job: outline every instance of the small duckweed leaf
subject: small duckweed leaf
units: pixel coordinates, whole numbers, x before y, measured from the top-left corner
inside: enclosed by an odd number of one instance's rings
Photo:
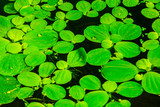
[[[11,53],[15,54],[21,52],[22,50],[22,45],[18,43],[10,43],[6,46],[6,50]]]
[[[83,0],[85,1],[78,1],[76,4],[76,8],[84,14],[86,14],[91,8],[91,4],[87,1]]]
[[[44,29],[47,25],[47,21],[42,19],[37,19],[33,20],[30,24],[30,26],[32,29],[36,29],[39,30]]]
[[[73,5],[69,2],[66,2],[58,6],[58,8],[64,11],[71,11],[73,9]]]
[[[77,20],[79,20],[83,15],[81,11],[75,10],[70,10],[72,11],[68,11],[66,14],[66,18],[72,21]]]
[[[141,10],[141,14],[145,17],[150,19],[157,18],[159,16],[159,12],[155,9],[149,8],[144,8]]]
[[[73,100],[67,99],[62,99],[60,100],[55,103],[55,107],[65,107],[63,106],[68,107],[75,107],[75,102],[71,101]]]
[[[142,45],[145,49],[150,50],[151,50],[155,49],[159,47],[159,41],[157,40],[148,40],[144,42],[143,41]]]
[[[72,31],[68,30],[62,30],[59,34],[60,38],[65,41],[72,41],[74,37],[74,33]]]
[[[109,8],[117,7],[121,2],[121,0],[105,0],[105,1]]]
[[[114,22],[116,22],[116,18],[109,13],[105,13],[102,17],[101,15],[100,22],[103,24],[110,24]]]
[[[140,0],[123,0],[122,2],[124,6],[129,7],[134,7],[138,5],[139,1]]]
[[[91,4],[92,9],[97,11],[101,11],[106,8],[106,3],[103,1],[98,0],[94,0]]]
[[[54,30],[59,32],[63,30],[65,27],[66,29],[67,23],[63,20],[56,20],[53,24],[52,26]]]
[[[19,99],[24,99],[29,97],[33,95],[34,91],[32,88],[27,87],[24,87],[20,88],[20,89],[17,96]]]
[[[113,17],[114,16],[117,18],[122,19],[126,17],[127,17],[128,13],[127,9],[121,6],[116,6],[118,7],[114,7],[112,10]]]

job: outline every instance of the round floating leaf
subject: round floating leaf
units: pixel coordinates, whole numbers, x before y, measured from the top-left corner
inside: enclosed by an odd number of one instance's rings
[[[85,40],[85,36],[83,35],[78,34],[73,37],[73,41],[71,42],[76,43],[80,43],[84,41]]]
[[[67,61],[70,67],[80,67],[85,65],[86,63],[86,59],[87,55],[86,57],[86,52],[84,48],[82,47],[79,48],[73,51],[69,52],[69,54],[67,56]]]
[[[58,31],[59,32],[65,28],[66,28],[67,25],[65,21],[63,20],[56,20],[53,24],[52,26],[54,30]]]
[[[34,46],[31,46],[27,47],[24,51],[23,49],[23,54],[26,54],[27,55],[34,52],[39,52],[39,51],[38,47]]]
[[[65,15],[65,13],[61,11],[57,11],[59,12],[56,12],[56,17],[59,19],[64,21]]]
[[[32,5],[36,5],[40,3],[42,1],[40,0],[29,0],[30,4]]]
[[[116,90],[117,88],[117,83],[113,81],[107,81],[103,83],[102,86],[104,90],[108,92],[112,92]]]
[[[26,65],[25,66],[24,59],[24,55],[20,54],[3,54],[1,55],[0,56],[0,63],[1,61],[0,66],[0,74],[10,76],[15,76],[16,75],[23,70]]]
[[[15,10],[19,11],[22,7],[27,6],[29,6],[30,5],[29,0],[17,0],[14,2],[14,6]]]
[[[47,77],[51,75],[56,68],[54,64],[55,63],[49,62],[46,62],[42,63],[39,67],[39,75],[42,77]]]
[[[79,81],[80,86],[86,89],[91,90],[98,90],[101,86],[101,82],[96,76],[92,75],[85,75],[87,76],[83,76]]]
[[[19,16],[17,16],[12,19],[12,23],[17,26],[19,25],[23,25],[25,22],[24,18]]]
[[[35,18],[35,16],[33,15],[29,15],[24,17],[25,22],[30,22],[34,20]]]
[[[111,61],[107,63],[107,64],[102,67],[101,72],[102,76],[107,80],[118,82],[122,82],[130,80],[133,78],[134,78],[135,75],[138,74],[138,70],[137,67],[130,63],[126,61],[122,60],[114,60],[116,61]]]
[[[160,19],[159,18],[155,20],[154,21],[152,24],[152,28],[155,32],[160,33]]]
[[[39,30],[44,29],[47,25],[47,21],[42,19],[37,19],[33,20],[30,24],[30,26],[32,29],[36,29]]]
[[[54,100],[59,100],[65,97],[66,95],[66,90],[61,86],[54,84],[47,84],[49,85],[45,85],[43,88],[43,90],[42,94],[47,96],[49,99]]]
[[[42,81],[42,82],[44,85],[47,84],[51,84],[52,82],[51,78],[44,78]]]
[[[83,99],[83,98],[85,95],[85,90],[81,87],[79,85],[75,85],[73,86],[69,89],[69,93],[71,96],[73,98],[77,100],[79,100]]]
[[[91,4],[87,1],[83,0],[85,1],[78,1],[76,4],[76,6],[77,10],[78,10],[84,13],[85,15],[87,11],[88,12],[91,8]]]
[[[159,95],[160,93],[160,86],[159,88],[160,84],[160,74],[155,72],[148,72],[145,74],[144,75],[141,83],[143,88],[144,88],[145,91],[151,94],[154,94]]]
[[[84,101],[83,101],[76,103],[76,106],[74,107],[88,107],[88,104]]]
[[[11,24],[9,19],[8,21],[8,18],[0,15],[0,23],[1,21],[0,26],[0,37],[3,37],[7,34],[8,30],[12,29],[11,28]]]
[[[59,0],[48,0],[47,3],[52,6],[56,5],[57,4]]]
[[[100,22],[103,24],[110,24],[116,21],[116,18],[109,13],[105,13],[102,17],[101,15]]]
[[[144,8],[141,10],[141,14],[147,18],[151,19],[156,18],[159,16],[159,12],[155,9],[149,8]]]
[[[39,48],[39,49],[43,49],[52,47],[54,43],[56,43],[58,39],[58,35],[57,32],[54,31],[50,29],[45,29],[41,30],[33,30],[29,32],[24,36],[23,41],[23,42],[28,44],[28,46],[35,46]]]
[[[152,64],[150,63],[148,59],[145,59],[143,58],[141,59],[136,62],[136,66],[140,69],[151,70],[151,68]]]
[[[22,84],[25,86],[31,86],[29,87],[38,86],[40,83],[41,79],[39,75],[35,73],[31,72],[24,72],[20,73],[17,77],[17,80]]]
[[[16,54],[14,53],[18,53],[22,51],[22,45],[21,45],[18,43],[10,43],[6,46],[6,50],[11,53]]]
[[[124,41],[116,43],[116,45],[114,47],[117,52],[122,54],[124,57],[129,58],[135,57],[139,55],[140,53],[140,48],[136,43],[130,42],[125,42]]]
[[[105,49],[111,48],[113,46],[113,42],[110,40],[103,40],[101,44],[101,46]]]
[[[84,36],[89,40],[93,42],[100,43],[104,40],[108,39],[109,37],[110,36],[108,31],[105,31],[107,30],[103,27],[97,26],[88,26],[84,31]]]
[[[0,37],[0,54],[2,54],[6,53],[6,46],[11,42],[9,40],[4,38]]]
[[[34,8],[30,6],[25,6],[20,9],[20,13],[22,16],[26,16],[31,15],[34,13]]]
[[[72,41],[74,37],[74,33],[72,31],[68,30],[62,30],[59,34],[60,38],[65,41]]]
[[[160,10],[160,3],[157,3],[155,6],[156,9]]]
[[[117,93],[125,97],[133,98],[136,97],[140,96],[143,92],[143,88],[142,87],[139,83],[133,81],[130,81],[122,83],[118,86],[117,91]]]
[[[0,75],[0,82],[1,80],[0,85],[0,97],[1,95],[0,100],[0,104],[5,104],[13,102],[17,96],[19,90],[21,85],[16,79],[15,77],[8,76],[4,76]]]
[[[87,62],[91,65],[100,66],[106,64],[109,60],[111,56],[111,55],[110,51],[103,48],[96,48],[98,49],[94,49],[88,52],[87,55]]]
[[[57,61],[56,65],[58,69],[67,69],[68,67],[68,63],[66,61],[60,60],[58,61]]]
[[[118,30],[118,34],[123,37],[121,38],[124,40],[132,40],[136,39],[141,36],[142,32],[141,27],[135,24],[125,24],[121,26],[120,27]]]
[[[73,5],[69,2],[66,2],[58,6],[58,8],[64,11],[71,11],[73,9]]]
[[[113,102],[111,102],[107,103],[105,107],[123,107],[125,106],[121,106],[123,105],[116,101]]]
[[[147,36],[148,38],[154,40],[159,38],[159,36],[157,32],[149,32]]]
[[[131,107],[131,102],[128,100],[120,100],[120,104],[125,107]]]
[[[32,88],[27,87],[24,87],[20,88],[20,89],[17,96],[19,99],[24,99],[29,97],[33,95],[34,91]]]
[[[121,6],[116,6],[118,7],[114,7],[112,10],[113,17],[114,16],[117,18],[123,19],[123,18],[127,17],[128,13],[127,9],[125,9],[125,8]]]
[[[140,0],[123,0],[122,2],[124,6],[129,7],[134,7],[138,5],[139,1]]]
[[[72,11],[68,11],[66,14],[66,18],[73,21],[75,20],[79,20],[83,15],[81,11],[75,10],[70,10]]]
[[[39,102],[32,102],[28,105],[26,106],[29,107],[46,107],[43,105]]]
[[[25,61],[25,63],[29,66],[36,66],[42,64],[44,61],[45,63],[46,57],[47,56],[43,53],[39,51],[40,52],[36,52],[30,53],[30,54],[26,56]]]
[[[131,24],[135,21],[131,18],[126,18],[122,21],[127,24]]]
[[[107,92],[103,91],[92,91],[88,93],[87,93],[84,98],[84,100],[88,105],[88,107],[102,107],[107,103],[109,99],[109,94],[108,96]]]
[[[58,53],[64,54],[68,53],[73,50],[74,46],[73,43],[72,43],[65,41],[59,41],[53,46],[53,50]]]
[[[41,9],[39,9],[35,11],[34,14],[36,18],[42,19],[49,18],[47,17],[51,16],[51,12]]]
[[[9,3],[5,5],[4,8],[4,12],[10,14],[16,14],[17,12],[14,7],[14,3]]]
[[[111,22],[110,29],[111,34],[118,34],[118,30],[123,24],[124,26],[124,23],[120,21],[116,21],[112,23]]]
[[[98,0],[94,0],[91,5],[92,9],[97,11],[101,11],[106,8],[106,3],[103,1]]]
[[[52,6],[48,4],[44,4],[41,6],[43,10],[49,11],[53,11],[57,9],[56,8],[55,6]]]
[[[113,43],[116,43],[121,41],[122,39],[122,37],[120,35],[116,34],[112,34],[110,38]]]
[[[12,29],[8,31],[8,37],[15,42],[21,40],[22,40],[22,38],[24,34],[25,33],[21,30],[17,29]]]
[[[145,1],[149,1],[153,3],[159,3],[160,1],[160,0],[147,0]]]
[[[53,78],[57,85],[58,84],[65,84],[71,81],[72,77],[72,75],[71,71],[67,70],[57,70],[54,72],[55,76]]]
[[[157,49],[155,48],[159,47],[159,41],[157,40],[149,40],[145,41],[142,45],[145,49],[150,50]]]
[[[87,12],[86,16],[89,17],[96,17],[100,14],[95,10],[90,10],[92,11]]]
[[[105,1],[109,8],[117,7],[121,2],[121,0],[105,0]]]
[[[55,107],[65,107],[63,106],[68,107],[75,107],[75,102],[71,101],[73,100],[66,99],[62,99],[60,100],[55,103]]]
[[[156,67],[160,67],[160,45],[159,47],[153,50],[149,50],[148,55],[147,53],[147,57],[152,64]]]

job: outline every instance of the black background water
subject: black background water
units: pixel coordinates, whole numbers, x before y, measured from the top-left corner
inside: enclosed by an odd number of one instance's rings
[[[77,21],[70,21],[68,24],[66,29],[68,29],[72,31],[76,34],[83,34],[83,30],[88,26],[92,25],[96,25],[100,24],[99,19],[103,14],[109,12],[111,13],[111,9],[107,8],[106,9],[100,12],[98,17],[94,18],[88,18],[84,16],[79,20]],[[132,106],[130,107],[160,107],[160,97],[147,93],[144,91],[142,95],[136,98],[130,99]],[[134,19],[134,23],[143,27],[147,28],[146,31],[142,32],[144,33],[142,34],[152,31],[151,26],[151,25],[154,20],[154,19],[151,20],[146,18],[142,16],[140,11],[144,8],[145,8],[145,4],[141,4],[141,5],[135,7],[129,8],[126,9],[133,15],[131,16],[130,17]],[[100,79],[102,83],[105,81],[101,75],[98,71],[99,68],[100,70],[100,67],[91,66],[87,64],[86,66],[80,68],[76,68],[81,71],[82,71],[82,73],[78,72],[74,73],[74,76],[71,82],[65,85],[63,85],[64,87],[71,86],[77,84],[78,84],[78,80],[83,76],[89,74],[95,75],[96,76]],[[80,47],[84,47],[88,53],[92,48],[93,49],[101,47],[100,44],[91,42],[87,40],[86,40],[81,44],[77,44],[75,45],[75,49],[79,48]],[[17,98],[15,101],[9,104],[3,105],[0,107],[23,107],[25,106],[23,101]],[[8,3],[8,0],[0,0],[0,15],[6,16],[9,14],[6,14],[3,10],[4,5]],[[146,53],[142,53],[137,57],[129,59],[124,59],[126,60],[134,64],[135,64],[136,61],[141,58],[146,58]],[[42,96],[41,93],[42,89],[39,89],[39,90],[35,92],[34,97],[37,98],[41,98],[42,100]],[[134,42],[141,46],[141,45],[139,41],[140,38],[144,40],[148,39],[145,37],[141,37],[133,41]],[[80,0],[65,0],[69,2],[71,2],[75,7],[75,4]],[[58,56],[58,59],[61,59],[66,60],[66,55],[62,55]],[[50,61],[56,60],[52,56],[48,56],[47,60]],[[126,98],[116,94],[114,95],[117,99],[121,98],[122,99],[126,99]],[[52,16],[54,19],[55,12],[57,11],[53,12],[52,11]],[[54,22],[48,21],[48,24],[52,24]],[[37,70],[37,68],[33,69],[36,70]],[[87,0],[87,1],[91,2],[88,0]],[[74,70],[72,69],[71,69],[72,71]],[[121,5],[123,6],[122,3]],[[32,100],[35,101],[37,100]]]

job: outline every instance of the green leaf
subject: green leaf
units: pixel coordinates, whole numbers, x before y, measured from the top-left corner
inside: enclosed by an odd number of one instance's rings
[[[138,68],[134,65],[129,62],[122,60],[114,60],[116,61],[111,61],[107,63],[107,64],[102,67],[101,71],[101,75],[107,80],[118,82],[122,82],[127,81],[133,79],[136,74],[138,74]]]
[[[43,10],[49,11],[53,11],[57,9],[56,8],[55,6],[52,6],[48,4],[44,4],[41,6]]]
[[[74,36],[72,42],[75,43],[80,43],[84,41],[85,40],[85,36],[80,34],[78,34]]]
[[[100,43],[104,40],[108,39],[110,35],[109,36],[109,32],[105,29],[103,28],[105,27],[97,26],[92,25],[94,26],[88,26],[84,31],[84,36],[89,40],[93,42]]]
[[[26,22],[25,21],[24,18],[20,16],[17,16],[12,19],[12,23],[17,26],[22,25]]]
[[[83,15],[81,11],[75,10],[70,10],[72,11],[68,11],[66,14],[66,19],[68,19],[72,21],[79,20]]]
[[[59,12],[56,12],[56,18],[61,19],[59,20],[64,20],[65,18],[65,13],[61,11],[57,11]]]
[[[12,29],[8,31],[8,37],[15,42],[21,40],[22,40],[22,38],[24,34],[25,33],[21,30],[17,29]]]
[[[36,18],[43,19],[47,18],[51,16],[51,12],[41,9],[39,9],[35,11],[34,14]]]
[[[85,1],[78,1],[76,4],[76,6],[77,10],[81,11],[84,15],[91,9],[91,4],[87,1],[83,0]]]
[[[148,8],[144,8],[141,10],[141,14],[145,17],[151,19],[159,17],[159,13],[156,9]]]
[[[15,54],[21,52],[22,50],[22,45],[18,43],[10,43],[6,46],[6,50],[11,53]]]
[[[32,102],[28,105],[26,106],[29,107],[46,107],[43,105],[39,102]]]
[[[15,10],[19,11],[22,7],[31,5],[29,4],[29,0],[17,0],[14,2],[14,6]]]
[[[82,47],[79,48],[73,51],[69,52],[69,54],[67,56],[67,61],[70,67],[81,67],[85,65],[86,63],[86,52],[84,48]]]
[[[46,62],[42,63],[39,67],[39,76],[43,77],[47,77],[51,75],[54,71],[56,69],[56,65],[55,67],[54,63],[50,62]]]
[[[0,97],[1,95],[0,100],[0,104],[7,104],[13,102],[17,96],[19,90],[21,85],[16,79],[15,77],[8,76],[4,76],[0,75],[0,82],[1,80],[0,85]]]
[[[106,13],[100,17],[100,23],[105,24],[110,24],[114,22],[116,22],[116,18],[109,13]]]
[[[133,98],[136,97],[140,96],[143,92],[143,88],[142,87],[139,83],[133,81],[130,81],[122,83],[118,86],[117,91],[117,93],[125,97]]]
[[[108,96],[107,92],[103,91],[92,91],[90,92],[89,92],[85,95],[84,100],[88,105],[88,107],[102,107],[107,103],[109,99],[109,94]]]
[[[57,7],[63,11],[71,11],[73,8],[73,6],[70,2],[66,2],[62,4]]]
[[[154,40],[159,38],[159,36],[157,32],[149,32],[147,36],[148,38]]]
[[[159,3],[160,1],[160,0],[147,0],[145,1],[149,1],[153,3]]]
[[[20,54],[7,54],[9,53],[0,55],[0,63],[1,61],[0,66],[0,74],[10,76],[15,76],[16,75],[23,70],[26,65],[25,66],[24,59],[24,55]]]
[[[10,20],[6,17],[0,15],[0,23],[1,21],[0,26],[0,37],[3,37],[7,34],[8,30],[12,29],[11,28],[11,25]]]
[[[134,7],[138,5],[139,4],[139,0],[123,0],[122,2],[124,6],[129,7]]]
[[[83,98],[85,95],[85,90],[81,87],[78,85],[73,85],[69,90],[69,95],[70,93],[71,97],[77,100],[79,100],[83,99]]]
[[[97,11],[101,11],[106,8],[106,3],[104,1],[98,0],[94,0],[91,4],[92,9]]]
[[[116,43],[116,45],[114,47],[117,52],[122,54],[124,57],[129,58],[135,57],[139,55],[140,53],[140,48],[137,44],[132,42],[127,42],[124,41]]]
[[[30,22],[34,20],[35,19],[35,15],[29,15],[24,17],[25,22]]]
[[[10,14],[16,14],[17,12],[14,7],[14,3],[9,3],[5,5],[4,8],[4,12]]]
[[[68,107],[75,107],[75,102],[71,101],[73,100],[66,99],[62,99],[60,100],[55,103],[55,107],[65,107],[63,106]]]
[[[64,20],[56,20],[53,24],[52,26],[54,30],[59,32],[66,28],[67,24]]]
[[[68,67],[68,63],[67,62],[63,60],[60,60],[56,62],[56,65],[58,69],[67,69]]]
[[[160,45],[159,47],[153,50],[149,50],[149,53],[148,51],[147,57],[149,60],[153,65],[153,66],[158,67],[160,67]]]
[[[72,75],[71,71],[67,70],[56,70],[54,73],[55,76],[53,78],[57,85],[58,84],[65,84],[71,81],[72,77]]]
[[[61,86],[54,84],[47,84],[49,85],[45,85],[43,88],[43,90],[42,94],[47,96],[49,99],[54,100],[59,100],[60,102],[60,99],[64,98],[66,95],[66,90]]]
[[[118,34],[118,30],[123,24],[124,26],[124,23],[120,21],[116,21],[110,24],[110,30],[111,34]]]
[[[125,24],[121,26],[118,30],[118,34],[123,37],[121,38],[124,40],[132,40],[136,39],[141,36],[142,32],[141,27],[135,24]]]
[[[149,59],[145,59],[143,58],[141,59],[136,62],[136,66],[140,69],[143,69],[149,71],[147,70],[151,70],[151,68],[152,64],[149,62]]]
[[[25,86],[33,87],[34,86],[38,86],[40,83],[41,79],[39,75],[33,72],[23,72],[21,73],[17,76],[17,80],[22,84]]]
[[[110,40],[114,43],[116,43],[122,41],[122,37],[120,35],[116,34],[112,34],[110,38]]]
[[[88,104],[84,101],[79,101],[78,104],[77,102],[75,107],[88,107]]]
[[[34,12],[34,8],[30,6],[25,6],[21,8],[20,11],[20,15],[25,16],[32,15]]]
[[[98,90],[101,86],[101,82],[96,76],[92,75],[86,75],[82,77],[79,81],[80,86],[88,90]]]
[[[150,50],[151,50],[155,49],[159,47],[159,41],[157,40],[148,40],[144,42],[143,41],[142,45],[145,49]]]
[[[131,102],[128,100],[120,100],[120,104],[125,107],[131,107]]]
[[[39,30],[44,29],[47,25],[47,21],[42,19],[37,19],[33,20],[30,24],[30,26],[32,29],[36,29]]]
[[[48,2],[47,3],[52,6],[53,6],[57,4],[59,0],[48,0]]]
[[[24,99],[29,97],[33,95],[34,91],[32,88],[27,87],[24,87],[20,88],[20,89],[17,96],[19,99]]]
[[[152,24],[152,28],[155,32],[160,33],[160,25],[159,27],[160,23],[160,18],[159,18],[155,20],[154,21]]]
[[[36,5],[40,3],[42,1],[40,0],[29,0],[31,5]]]
[[[143,88],[144,88],[145,91],[151,94],[159,95],[160,93],[160,86],[159,88],[160,84],[160,74],[156,72],[148,72],[145,74],[144,75],[141,83]]]
[[[73,50],[74,46],[73,43],[72,43],[65,41],[58,41],[58,42],[54,44],[53,49],[55,52],[63,54],[66,54]]]
[[[121,2],[121,0],[105,0],[105,1],[109,8],[117,7]]]
[[[38,47],[34,46],[31,46],[27,47],[24,51],[23,49],[23,54],[26,54],[27,55],[31,53],[38,52],[39,52],[39,51]]]
[[[102,86],[105,91],[110,93],[115,91],[117,88],[117,83],[113,81],[107,81],[103,83]]]
[[[60,38],[65,41],[72,41],[74,37],[74,33],[72,31],[68,30],[62,30],[59,34]]]
[[[94,49],[88,52],[87,55],[87,62],[91,65],[100,66],[106,64],[109,60],[111,56],[111,55],[110,51],[103,48],[97,48],[95,49]]]
[[[105,107],[123,107],[125,106],[121,106],[123,105],[116,101],[113,102],[111,102],[107,103]]]
[[[33,30],[29,32],[25,35],[23,39],[23,43],[27,43],[29,47],[30,46],[35,46],[39,48],[40,49],[44,49],[52,47],[54,43],[56,43],[58,39],[58,35],[57,32],[54,31],[50,29],[44,29],[42,30]]]
[[[116,6],[118,7],[114,7],[112,10],[113,17],[114,16],[117,18],[122,19],[126,17],[127,17],[128,13],[127,9],[121,6]]]
[[[0,37],[0,55],[3,54],[7,53],[6,52],[6,46],[11,42],[9,40],[4,38]]]
[[[86,13],[87,18],[88,17],[98,17],[99,13],[95,10],[92,10]]]

